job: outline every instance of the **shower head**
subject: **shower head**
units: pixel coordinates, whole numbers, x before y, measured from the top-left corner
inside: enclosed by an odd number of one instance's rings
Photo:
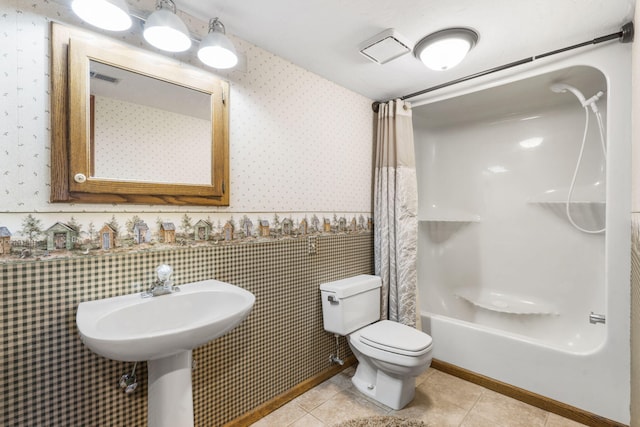
[[[564,93],[569,91],[575,95],[583,106],[585,106],[586,100],[583,94],[579,90],[572,86],[562,83],[556,83],[551,85],[550,90],[556,93]]]

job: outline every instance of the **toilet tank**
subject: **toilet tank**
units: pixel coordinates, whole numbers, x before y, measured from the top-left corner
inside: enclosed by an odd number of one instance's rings
[[[324,326],[324,330],[344,336],[380,319],[380,296],[381,280],[378,276],[366,275],[360,275],[336,281],[320,284]]]

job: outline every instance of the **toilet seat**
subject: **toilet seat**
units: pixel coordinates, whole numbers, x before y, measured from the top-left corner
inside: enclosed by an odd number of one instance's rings
[[[412,327],[388,320],[383,320],[367,326],[359,330],[359,341],[363,344],[377,349],[402,355],[415,357],[423,355],[431,350],[432,344],[432,338],[428,335]]]

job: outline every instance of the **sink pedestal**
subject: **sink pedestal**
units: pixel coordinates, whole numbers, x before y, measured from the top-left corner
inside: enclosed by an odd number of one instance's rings
[[[185,427],[194,426],[193,400],[192,389],[192,351],[188,350],[171,356],[147,361],[148,373],[148,427]]]
[[[255,302],[255,296],[247,290],[212,279],[181,285],[180,291],[149,298],[142,298],[140,294],[130,294],[79,303],[76,317],[78,330],[83,343],[95,353],[114,360],[129,361],[148,361],[148,425],[152,427],[194,427],[192,383],[192,349],[203,345],[229,332],[248,316]]]

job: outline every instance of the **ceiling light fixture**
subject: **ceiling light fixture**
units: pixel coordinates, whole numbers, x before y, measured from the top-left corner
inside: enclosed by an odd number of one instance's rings
[[[125,0],[73,0],[71,4],[72,9],[76,15],[88,23],[99,28],[112,31],[122,31],[131,27],[132,23],[128,7]]]
[[[144,28],[143,36],[147,42],[159,49],[170,52],[181,52],[191,48],[191,40],[188,29],[184,23],[176,14],[176,8],[175,3],[171,0],[157,0],[156,9],[147,19]]]
[[[221,21],[216,17],[209,20],[209,32],[201,42],[200,47],[197,54],[199,59],[205,64],[214,68],[221,69],[233,68],[238,63],[238,57],[235,48],[231,41],[227,38],[225,28]]]
[[[425,37],[417,43],[414,49],[414,55],[424,63],[429,69],[440,71],[449,69],[459,64],[476,44],[478,40],[478,34],[474,31],[468,28],[450,28],[435,32]]]

